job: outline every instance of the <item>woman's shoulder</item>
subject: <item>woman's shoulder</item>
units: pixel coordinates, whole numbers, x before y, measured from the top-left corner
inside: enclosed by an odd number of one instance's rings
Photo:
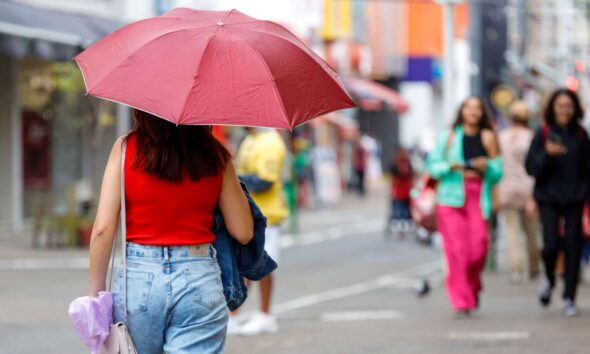
[[[499,143],[495,133],[493,130],[483,128],[481,132],[481,140],[482,144],[490,157],[496,157],[499,151]]]
[[[487,128],[483,128],[482,127],[481,132],[482,137],[495,137],[496,133],[491,129]]]
[[[438,135],[438,139],[443,140],[441,139],[445,139],[446,140],[451,134],[455,134],[456,130],[455,128],[451,127],[450,128],[446,128],[442,129]]]
[[[126,134],[118,137],[115,141],[110,154],[119,159],[122,154],[123,148],[124,146],[127,151],[131,145],[131,148],[135,147],[134,146],[135,140],[135,136],[130,134]]]
[[[497,140],[496,135],[496,134],[493,130],[486,128],[485,128],[481,130],[481,137],[482,141],[484,144],[489,143],[493,143]]]
[[[135,131],[131,131],[127,133],[120,136],[118,139],[120,139],[123,141],[127,141],[134,140],[134,142],[137,138],[137,132]]]
[[[123,145],[127,143],[128,138],[127,135],[122,135],[117,138],[113,144],[112,151],[119,153],[123,150],[122,149]]]

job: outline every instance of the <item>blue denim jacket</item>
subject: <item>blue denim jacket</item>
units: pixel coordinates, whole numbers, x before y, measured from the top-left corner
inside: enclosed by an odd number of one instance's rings
[[[254,237],[247,245],[243,245],[236,241],[228,232],[221,213],[219,209],[215,209],[213,231],[217,237],[213,245],[217,251],[217,260],[221,270],[221,277],[227,305],[230,311],[234,311],[241,306],[247,297],[247,288],[244,282],[244,278],[256,281],[263,278],[277,268],[276,262],[270,258],[264,249],[265,240],[266,218],[252,199],[243,182],[241,184],[249,203],[254,222]]]

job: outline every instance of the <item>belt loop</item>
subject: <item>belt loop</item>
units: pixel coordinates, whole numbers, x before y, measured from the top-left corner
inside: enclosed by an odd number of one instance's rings
[[[210,244],[209,249],[210,247],[210,254],[212,258],[216,259],[217,257],[217,251],[213,245],[214,244]]]
[[[165,263],[169,263],[170,261],[170,256],[169,247],[167,246],[163,246],[162,249],[164,257],[164,261]]]

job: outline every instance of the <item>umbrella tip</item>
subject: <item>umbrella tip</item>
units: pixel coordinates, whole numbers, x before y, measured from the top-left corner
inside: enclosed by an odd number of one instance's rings
[[[218,26],[223,27],[224,25],[224,21],[221,19],[220,18],[217,22],[217,24]]]

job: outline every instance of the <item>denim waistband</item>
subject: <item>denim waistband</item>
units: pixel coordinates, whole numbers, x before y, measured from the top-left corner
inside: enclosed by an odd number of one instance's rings
[[[163,246],[143,245],[131,242],[127,242],[127,251],[126,253],[128,257],[137,257],[157,259],[167,260],[172,259],[201,257],[216,258],[216,251],[211,243],[194,245],[174,246]]]

